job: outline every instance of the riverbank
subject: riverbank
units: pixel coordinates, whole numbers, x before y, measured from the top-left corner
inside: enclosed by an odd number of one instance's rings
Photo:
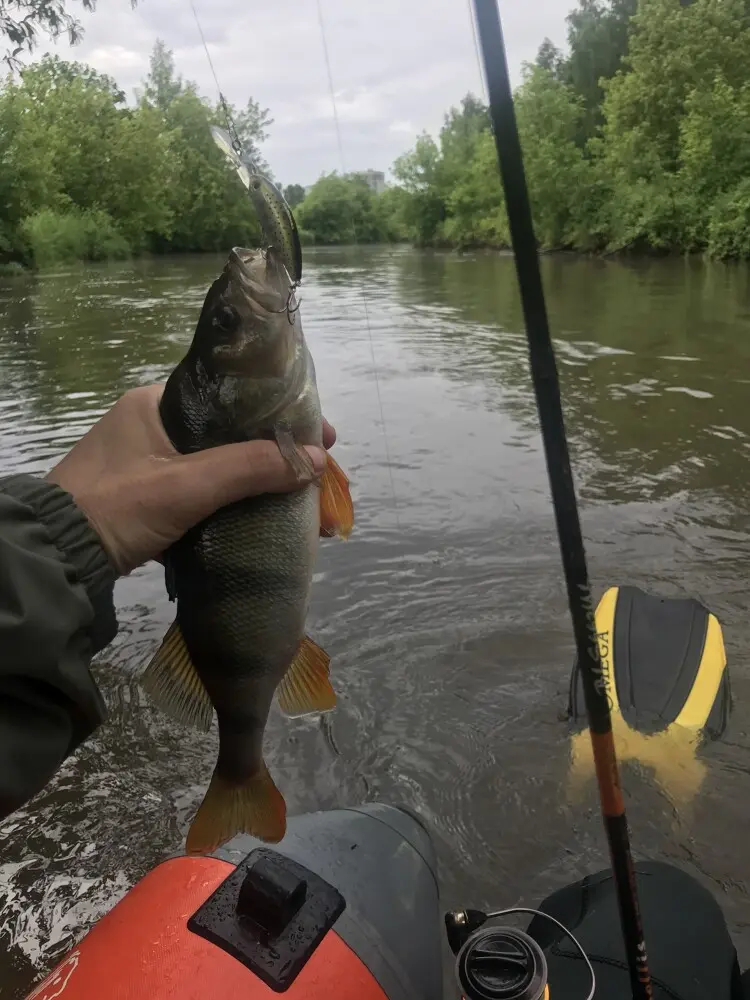
[[[13,261],[0,262],[0,277],[26,276],[43,273],[61,266],[77,264],[81,265],[120,261],[178,260],[193,257],[199,258],[206,255],[206,251],[170,251],[159,253],[143,251],[137,253],[127,253],[110,256],[86,257],[67,256],[48,259],[42,264]],[[419,247],[401,239],[387,242],[322,244],[304,240],[303,247],[309,250],[338,251],[345,253],[349,250],[371,250],[389,249],[462,256],[513,256],[513,248],[509,245],[474,245],[454,246],[444,243]],[[631,247],[600,251],[586,251],[566,248],[552,249],[539,248],[539,257],[597,261],[620,260],[638,262],[680,259],[707,263],[715,259],[705,253]],[[228,246],[210,251],[220,256],[227,252]]]
[[[537,236],[542,250],[588,253],[702,254],[719,259],[750,259],[750,88],[745,79],[750,53],[750,19],[734,5],[701,0],[643,5],[633,17],[635,3],[602,0],[574,13],[567,55],[543,44],[535,64],[527,66],[514,100]],[[0,259],[41,265],[78,259],[108,259],[144,252],[209,252],[260,239],[259,225],[246,191],[212,140],[209,125],[224,122],[223,112],[176,75],[172,54],[158,42],[138,105],[130,108],[114,80],[88,67],[47,57],[0,85],[0,156],[8,167],[0,181]],[[372,191],[366,174],[327,174],[306,190],[296,183],[285,188],[306,246],[411,242],[416,247],[507,249],[510,237],[489,118],[483,102],[470,94],[448,111],[437,137],[424,133],[392,166],[394,184]],[[270,127],[269,113],[250,100],[245,108],[232,110],[245,150],[263,164],[259,148]]]

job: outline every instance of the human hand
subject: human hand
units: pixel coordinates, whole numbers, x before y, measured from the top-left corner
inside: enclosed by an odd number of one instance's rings
[[[87,433],[46,477],[72,495],[89,520],[119,574],[126,574],[139,565],[156,558],[189,529],[221,507],[256,494],[293,491],[301,485],[296,474],[283,458],[275,442],[262,440],[230,444],[186,455],[178,453],[166,435],[158,410],[164,384],[140,387],[127,392]],[[317,476],[327,468],[324,450],[307,446]],[[324,420],[323,441],[326,450],[335,443],[335,429]]]

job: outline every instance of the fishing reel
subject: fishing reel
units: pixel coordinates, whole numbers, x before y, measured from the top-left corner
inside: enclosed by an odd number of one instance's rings
[[[490,915],[478,910],[451,911],[444,916],[448,942],[456,958],[456,975],[464,1000],[547,1000],[549,993],[547,982],[547,962],[541,947],[525,932],[506,926],[486,926]]]
[[[596,988],[595,973],[588,958],[579,942],[565,926],[543,911],[519,907],[487,913],[472,908],[445,913],[445,924],[448,943],[456,959],[455,971],[463,1000],[550,1000],[547,962],[543,949],[527,932],[502,924],[487,924],[496,919],[520,913],[532,914],[550,920],[567,936],[572,940],[588,967],[591,977],[591,989],[585,1000],[593,1000]]]

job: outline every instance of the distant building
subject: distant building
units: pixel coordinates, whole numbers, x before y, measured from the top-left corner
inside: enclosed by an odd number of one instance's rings
[[[371,190],[377,194],[381,194],[385,189],[385,173],[381,171],[368,170],[362,172],[361,175],[365,180]]]

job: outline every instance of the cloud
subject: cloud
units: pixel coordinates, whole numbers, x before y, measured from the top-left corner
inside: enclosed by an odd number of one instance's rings
[[[223,92],[234,104],[244,104],[250,95],[271,112],[274,122],[263,152],[281,182],[310,184],[323,172],[370,168],[388,170],[394,159],[412,145],[415,135],[424,129],[436,133],[446,110],[469,91],[483,93],[467,0],[320,0],[325,41],[324,47],[316,0],[195,0],[200,22]],[[214,99],[218,95],[189,0],[144,0],[132,11],[128,0],[101,0],[95,14],[81,17],[86,32],[83,42],[71,51],[65,42],[47,48],[67,58],[88,62],[100,71],[111,74],[126,91],[133,92],[148,71],[148,58],[157,37],[173,50],[178,72],[199,84],[200,91]],[[532,60],[545,35],[560,45],[565,41],[565,17],[575,0],[507,0],[501,6],[512,77],[518,83],[523,61]],[[336,102],[344,156],[342,164],[334,121],[332,95]],[[333,87],[329,86],[326,49]]]
[[[121,79],[126,76],[131,76],[135,73],[145,75],[148,71],[148,53],[139,52],[117,44],[98,46],[90,52],[85,61],[101,72],[105,72],[117,79]]]

